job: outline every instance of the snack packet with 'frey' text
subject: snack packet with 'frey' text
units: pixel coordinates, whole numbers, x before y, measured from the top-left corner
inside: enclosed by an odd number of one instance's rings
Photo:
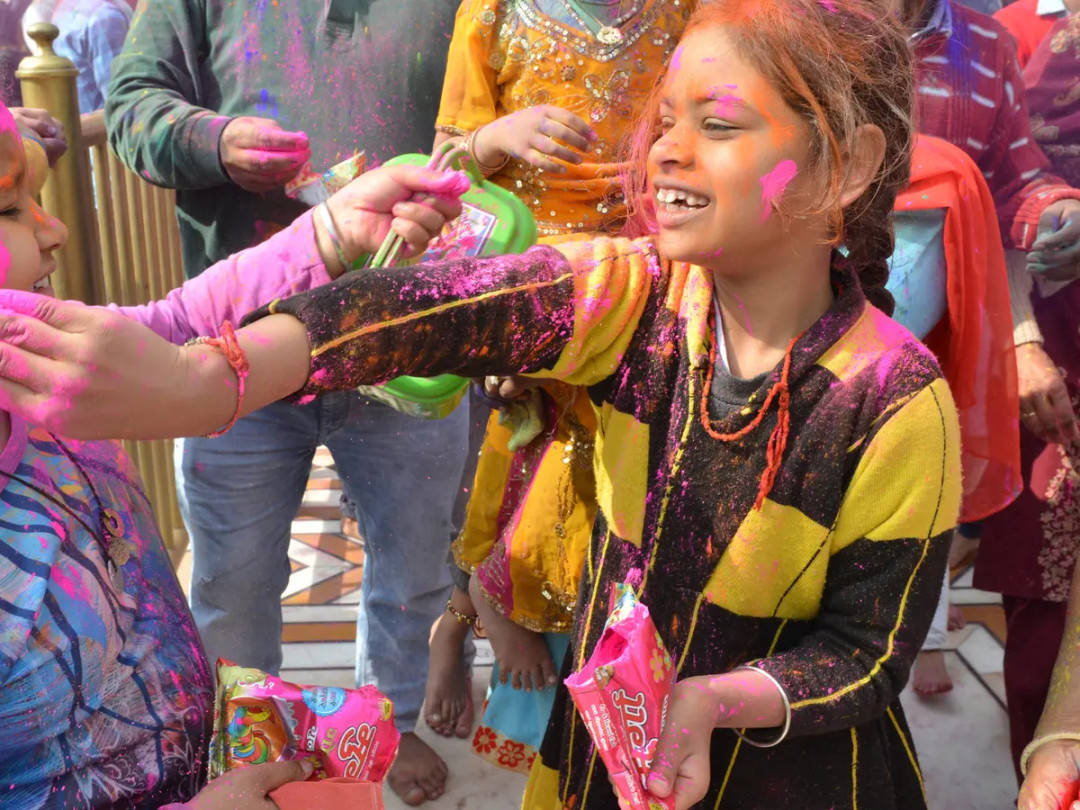
[[[620,794],[634,810],[673,810],[674,798],[658,799],[649,795],[645,784],[667,713],[674,680],[674,665],[646,609],[627,586],[616,586],[616,602],[597,646],[584,668],[566,679],[565,684]]]
[[[389,699],[371,685],[357,689],[297,685],[255,669],[243,668],[219,659],[216,715],[210,750],[210,773],[211,779],[235,768],[290,759],[309,758],[314,769],[307,783],[338,777],[360,783],[375,783],[378,803],[364,803],[365,810],[381,807],[381,783],[394,761],[400,737],[393,721],[393,708]],[[373,792],[366,786],[357,795]]]

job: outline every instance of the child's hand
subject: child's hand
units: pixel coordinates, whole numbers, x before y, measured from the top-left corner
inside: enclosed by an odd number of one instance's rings
[[[1080,780],[1080,742],[1069,740],[1060,740],[1045,743],[1037,748],[1029,760],[1027,774],[1021,789],[1017,805],[1018,810],[1080,810],[1080,801],[1076,801],[1078,784]]]
[[[191,810],[275,810],[279,806],[268,797],[268,793],[289,782],[306,780],[312,773],[311,762],[305,759],[255,765],[232,771],[212,781],[185,806]]]
[[[509,155],[551,173],[565,173],[565,163],[578,164],[584,162],[580,152],[588,152],[597,139],[595,131],[577,115],[552,105],[540,105],[513,113],[484,126],[473,137],[473,150],[476,158],[484,166],[500,165]],[[563,144],[568,144],[578,151],[574,151]]]
[[[48,111],[43,109],[15,107],[10,110],[18,126],[24,129],[40,140],[45,150],[50,168],[66,152],[68,148],[62,123],[53,117]]]
[[[181,359],[182,347],[173,345],[132,319],[107,310],[15,290],[0,290],[0,408],[12,411],[58,435],[77,439],[128,438],[130,429],[145,436],[143,418],[155,422],[154,412],[166,421],[178,415],[175,403],[183,401],[186,377]],[[175,435],[194,435],[204,431],[185,432],[186,425],[180,425]]]
[[[461,212],[459,196],[469,189],[469,179],[461,172],[435,172],[420,167],[396,165],[382,167],[362,174],[333,196],[327,203],[347,259],[351,262],[364,253],[375,253],[391,230],[406,240],[406,256],[420,254],[449,220],[456,218]],[[329,267],[338,265],[333,249],[327,257],[321,243],[320,250]],[[319,216],[315,216],[316,236],[320,237],[324,228]]]
[[[1080,276],[1080,201],[1068,199],[1056,202],[1047,208],[1040,219],[1039,236],[1028,255],[1027,260],[1029,270],[1051,280],[1070,280]]]
[[[674,795],[676,810],[686,810],[705,798],[710,782],[710,751],[712,734],[717,725],[717,707],[709,686],[709,676],[687,678],[678,682],[673,689],[671,704],[647,781],[648,790],[656,798],[665,798]]]
[[[230,121],[222,132],[219,148],[220,159],[227,175],[237,186],[254,193],[262,193],[284,185],[296,176],[311,156],[307,134],[300,132],[286,132],[274,120],[251,117],[238,117]]]

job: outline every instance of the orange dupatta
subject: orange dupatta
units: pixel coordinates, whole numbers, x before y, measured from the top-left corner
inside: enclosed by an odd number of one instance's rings
[[[947,313],[924,340],[936,356],[955,399],[960,416],[964,486],[961,522],[977,521],[1003,509],[1018,496],[1022,483],[1019,446],[1019,411],[1011,313],[1004,254],[992,196],[978,168],[963,151],[940,139],[919,135],[913,153],[911,183],[897,198],[895,210],[945,209],[946,215],[944,233],[947,268]]]

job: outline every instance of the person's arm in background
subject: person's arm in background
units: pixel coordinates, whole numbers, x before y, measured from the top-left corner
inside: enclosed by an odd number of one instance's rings
[[[176,189],[205,189],[231,182],[256,193],[284,184],[298,172],[311,155],[305,134],[285,132],[272,120],[246,117],[230,118],[204,108],[199,79],[200,64],[207,41],[205,0],[155,0],[141,3],[133,19],[127,41],[112,65],[112,77],[106,93],[105,111],[110,147],[129,168],[156,185]]]
[[[129,17],[122,10],[114,6],[104,4],[94,16],[92,22],[87,28],[90,65],[95,93],[99,98],[97,104],[81,112],[88,113],[103,106],[106,91],[110,81],[114,59],[122,50],[130,26]]]
[[[1003,81],[1004,91],[987,144],[978,162],[994,197],[1005,247],[1039,253],[1051,279],[1058,268],[1074,274],[1080,257],[1080,192],[1049,172],[1049,163],[1032,134],[1023,80],[1016,56],[1014,39],[1001,27],[1001,44],[998,68]],[[1058,223],[1059,227],[1048,246],[1046,234],[1054,230],[1051,223]]]
[[[1065,629],[1054,670],[1049,694],[1033,740],[1026,748],[1021,758],[1021,767],[1025,775],[1018,802],[1018,810],[1080,810],[1080,801],[1076,801],[1080,779],[1080,561],[1074,573]]]

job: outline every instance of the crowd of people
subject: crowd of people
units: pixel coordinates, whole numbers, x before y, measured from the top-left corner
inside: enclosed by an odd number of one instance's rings
[[[317,446],[329,448],[343,483],[343,523],[365,543],[354,682],[375,685],[393,701],[402,744],[386,782],[407,805],[437,804],[453,774],[416,732],[419,721],[528,779],[521,806],[529,810],[626,808],[562,682],[588,660],[602,632],[613,585],[629,586],[649,609],[677,673],[645,788],[673,808],[927,808],[916,748],[898,696],[909,679],[922,697],[952,688],[942,649],[963,615],[949,606],[949,568],[975,556],[975,586],[1002,594],[1007,626],[1004,673],[1011,744],[1021,810],[1080,809],[1080,595],[1071,588],[1080,540],[1080,10],[1075,0],[1017,0],[1003,7],[930,0],[144,0],[5,0],[0,10],[0,522],[0,803],[5,807],[269,807],[272,788],[309,775],[298,763],[265,763],[206,782],[216,659],[278,673],[290,533]],[[50,111],[23,108],[12,74],[30,15],[58,24],[57,50],[76,64],[81,113],[103,119],[111,148],[134,173],[175,192],[186,284],[143,307],[94,307],[53,299],[49,280],[67,231],[34,200],[65,139]],[[449,141],[462,148],[484,177],[520,198],[536,223],[539,244],[518,255],[434,258],[392,269],[367,263],[393,232],[417,258],[460,212],[467,176],[385,163],[401,153],[429,153]],[[177,489],[194,563],[186,604],[132,462],[117,439],[177,438]],[[447,417],[421,420],[365,393],[390,379],[447,374],[473,379],[470,396]],[[283,191],[304,170],[328,168],[362,151],[368,170],[313,209]],[[470,701],[473,636],[481,627],[496,657],[481,711]]]

